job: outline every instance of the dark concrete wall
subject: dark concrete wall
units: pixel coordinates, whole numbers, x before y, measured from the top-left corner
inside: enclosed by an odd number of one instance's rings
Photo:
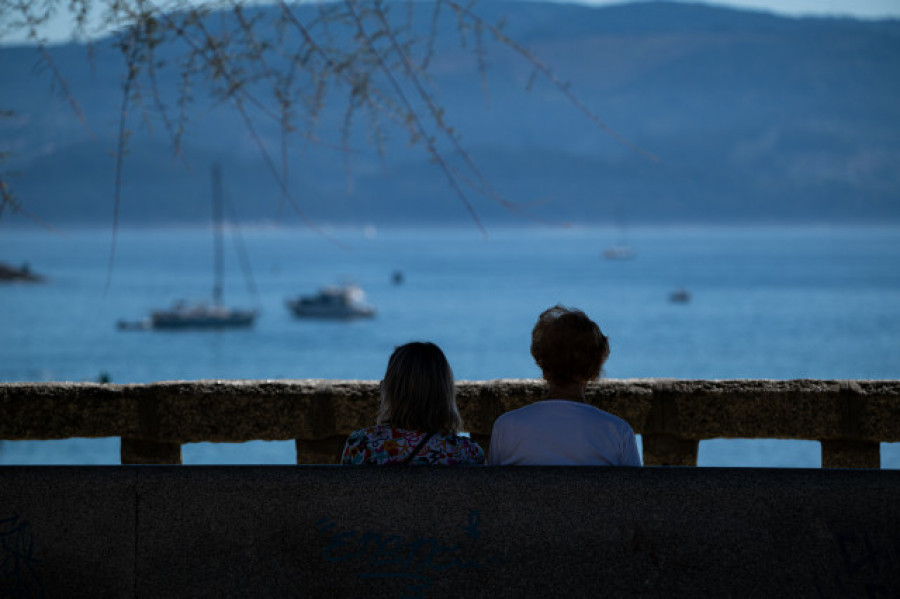
[[[95,597],[459,597],[588,596],[693,597],[897,597],[900,593],[900,472],[867,470],[713,469],[675,468],[497,468],[207,467],[0,467],[0,596]]]

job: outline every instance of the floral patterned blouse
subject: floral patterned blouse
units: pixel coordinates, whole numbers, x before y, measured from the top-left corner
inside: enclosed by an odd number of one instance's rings
[[[355,431],[349,437],[343,450],[342,463],[353,465],[380,465],[401,464],[428,434],[423,432],[396,428],[383,424]],[[419,450],[409,463],[411,465],[480,465],[485,463],[485,453],[475,441],[459,435],[445,435],[437,433],[433,435]]]

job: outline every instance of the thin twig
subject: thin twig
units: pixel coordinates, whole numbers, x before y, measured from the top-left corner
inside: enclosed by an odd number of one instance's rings
[[[619,133],[602,120],[572,92],[569,85],[559,79],[549,67],[520,44],[507,36],[497,27],[482,19],[468,8],[453,0],[444,0],[458,13],[467,17],[487,28],[497,40],[513,50],[533,65],[535,69],[547,79],[579,110],[606,133],[623,145],[653,162],[658,162],[659,158],[637,145]]]
[[[86,129],[92,140],[96,140],[98,138],[89,125],[86,117],[80,105],[70,90],[67,80],[63,76],[49,52],[45,46],[42,44],[38,46],[38,50],[44,62],[51,72],[53,81],[58,85],[64,98],[69,104],[78,119]]]
[[[127,142],[129,135],[127,129],[128,108],[131,94],[131,89],[138,72],[136,63],[140,50],[140,36],[136,25],[130,31],[131,38],[130,45],[122,47],[125,57],[127,70],[123,88],[122,101],[120,110],[115,161],[113,224],[110,252],[108,261],[107,274],[103,294],[106,295],[110,288],[116,253],[121,199],[122,174],[125,154],[127,150]]]
[[[506,199],[496,191],[471,158],[468,152],[462,147],[456,134],[444,121],[443,110],[437,106],[415,72],[415,68],[407,53],[398,44],[383,14],[384,13],[376,12],[387,32],[387,36],[401,60],[407,75],[407,79],[411,81],[420,97],[425,103],[431,115],[436,126],[452,144],[456,152],[479,181],[482,189],[486,191],[486,195],[502,206],[513,211],[521,212],[521,207]],[[426,143],[433,146],[433,141],[426,137]]]
[[[35,223],[53,233],[61,233],[51,225],[25,209],[16,198],[7,182],[0,177],[0,218],[6,208],[15,213],[21,214]]]
[[[433,139],[428,132],[393,73],[387,66],[367,33],[361,20],[353,7],[353,0],[348,0],[348,5],[356,22],[358,34],[369,47],[379,68],[394,89],[395,94],[407,108],[407,117],[423,140],[430,155],[444,173],[450,185],[476,225],[483,235],[487,237],[487,232],[470,201],[454,176],[451,170],[436,147]]]

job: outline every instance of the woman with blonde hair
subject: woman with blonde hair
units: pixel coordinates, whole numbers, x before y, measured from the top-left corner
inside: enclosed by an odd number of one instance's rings
[[[542,312],[532,331],[531,353],[547,384],[547,395],[545,399],[499,416],[493,426],[488,461],[493,465],[590,465],[641,466],[633,429],[622,419],[584,402],[588,382],[598,378],[610,351],[608,340],[597,325],[582,311],[557,305]]]
[[[401,465],[441,465],[484,464],[485,456],[481,447],[469,438],[461,436],[462,421],[456,403],[453,373],[441,349],[436,344],[425,342],[414,342],[397,347],[390,357],[384,378],[381,383],[381,401],[376,425],[353,432],[346,442],[342,457],[342,464]]]

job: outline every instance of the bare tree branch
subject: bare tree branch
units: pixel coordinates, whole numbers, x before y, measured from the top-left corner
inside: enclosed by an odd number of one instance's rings
[[[504,198],[484,175],[447,118],[429,71],[438,51],[439,25],[443,15],[455,20],[460,45],[472,53],[486,102],[490,104],[488,46],[484,37],[511,50],[533,70],[526,91],[538,77],[546,80],[603,132],[631,150],[653,161],[657,158],[613,129],[584,104],[546,64],[503,32],[503,23],[488,23],[470,4],[454,0],[435,0],[426,19],[423,33],[415,30],[417,3],[407,1],[405,14],[391,19],[385,0],[346,0],[317,4],[301,13],[300,2],[276,1],[277,13],[248,6],[244,0],[211,0],[206,2],[137,0],[0,0],[0,17],[15,15],[17,26],[40,43],[42,29],[51,17],[64,9],[73,19],[73,35],[90,36],[89,25],[100,12],[104,26],[125,26],[115,37],[124,58],[123,95],[116,140],[113,227],[117,230],[122,199],[123,168],[130,133],[127,124],[129,110],[141,109],[143,127],[152,132],[154,114],[158,115],[175,154],[182,157],[185,134],[191,122],[191,109],[198,97],[209,98],[216,107],[230,106],[237,113],[282,195],[277,208],[279,217],[286,203],[309,226],[321,232],[289,190],[290,138],[343,152],[348,188],[352,185],[351,157],[358,152],[356,130],[365,131],[383,165],[387,150],[387,126],[393,124],[405,131],[411,144],[420,144],[479,230],[486,231],[473,202],[473,194],[532,219],[527,207]],[[38,47],[51,79],[80,121],[87,125],[85,116],[45,44]],[[173,101],[161,94],[160,76],[171,68],[178,69],[177,97]],[[335,113],[322,114],[325,106],[335,106],[336,100],[344,105],[335,133],[321,136],[322,128]],[[277,127],[278,142],[271,142],[266,131]],[[178,52],[178,60],[159,58],[162,47],[166,57]],[[116,239],[114,232],[110,263],[111,274]],[[13,206],[6,198],[2,207]]]
[[[460,4],[454,0],[442,0],[447,2],[458,14],[466,16],[491,32],[495,39],[515,51],[534,67],[534,73],[542,75],[549,81],[576,107],[590,120],[607,134],[624,146],[654,162],[658,162],[658,157],[638,146],[619,133],[602,120],[572,92],[570,85],[560,80],[548,66],[517,42],[504,34],[500,28],[483,20],[468,7]]]

